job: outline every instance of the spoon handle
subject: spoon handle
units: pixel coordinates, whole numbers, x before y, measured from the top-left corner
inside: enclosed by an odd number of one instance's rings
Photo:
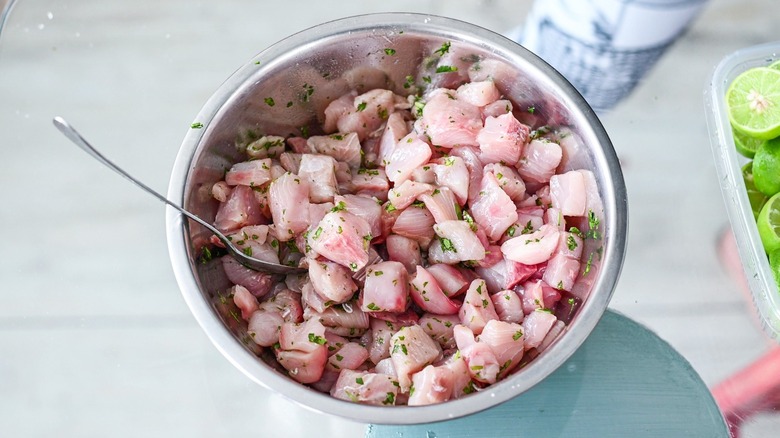
[[[58,116],[53,119],[53,123],[57,129],[61,131],[71,141],[98,161],[121,175],[148,193],[154,196],[159,200],[172,207],[189,218],[197,222],[219,236],[222,234],[210,224],[199,217],[182,208],[132,176],[105,157],[88,142],[65,120]]]

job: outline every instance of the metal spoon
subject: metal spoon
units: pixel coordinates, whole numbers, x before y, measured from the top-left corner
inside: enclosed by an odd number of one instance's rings
[[[120,174],[148,193],[154,196],[161,201],[172,207],[209,230],[221,240],[229,253],[240,263],[250,269],[261,272],[277,274],[299,274],[307,272],[306,269],[267,262],[247,255],[233,244],[223,233],[204,220],[174,203],[130,175],[125,171],[106,158],[91,145],[63,118],[58,116],[53,119],[54,125],[70,140],[98,161]]]

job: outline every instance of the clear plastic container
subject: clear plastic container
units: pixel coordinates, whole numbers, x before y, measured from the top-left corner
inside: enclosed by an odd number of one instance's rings
[[[737,75],[753,67],[766,66],[778,59],[780,55],[780,41],[738,50],[722,60],[713,73],[712,78],[705,91],[710,138],[722,192],[746,277],[765,330],[775,340],[780,341],[780,293],[772,275],[768,259],[762,245],[749,201],[741,169],[749,160],[736,152],[724,97],[729,85]]]

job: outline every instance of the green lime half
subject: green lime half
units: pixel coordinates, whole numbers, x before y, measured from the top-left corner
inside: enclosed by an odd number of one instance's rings
[[[769,254],[776,250],[780,249],[780,194],[776,194],[770,198],[762,208],[757,220],[757,228],[765,251]]]
[[[737,76],[731,84],[726,94],[726,100],[729,118],[733,127],[746,135],[762,139],[770,139],[780,135],[780,70],[758,67],[746,71]]]
[[[755,137],[748,136],[735,129],[732,129],[734,141],[737,152],[744,156],[748,158],[753,158],[757,149],[761,143],[763,143],[765,140],[755,138]]]
[[[769,260],[772,273],[776,284],[780,287],[780,250],[776,250],[769,253]]]
[[[776,60],[776,61],[769,65],[768,68],[778,70],[780,70],[780,60]]]
[[[759,145],[753,160],[752,172],[754,181],[756,188],[767,196],[771,196],[780,191],[780,138],[767,141]]]
[[[752,170],[752,162],[747,162],[742,168],[742,173],[745,184],[748,197],[754,217],[754,219],[757,219],[762,207],[767,201],[768,197],[757,189],[755,186]]]

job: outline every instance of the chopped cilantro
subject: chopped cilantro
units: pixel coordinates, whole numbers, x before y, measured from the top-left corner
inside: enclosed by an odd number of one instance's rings
[[[457,250],[454,246],[451,240],[447,238],[442,238],[440,239],[442,250],[445,252],[449,251],[456,252],[457,254]]]
[[[357,377],[355,380],[356,383],[362,385],[364,384],[364,382],[362,377]]]
[[[384,51],[386,55],[391,56],[395,55],[396,54],[396,50],[391,48],[385,48]]]
[[[315,333],[310,333],[309,332],[308,337],[309,342],[315,343],[319,345],[323,345],[326,343],[326,339],[323,337],[313,334]]]
[[[569,235],[567,238],[567,246],[570,251],[574,251],[577,247],[578,245],[576,241],[572,235]]]
[[[380,307],[376,305],[376,304],[372,302],[367,305],[366,308],[373,311],[377,311],[380,310]]]
[[[272,107],[275,106],[275,102],[273,98],[271,97],[266,97],[265,99],[264,97],[264,101],[268,106]]]
[[[433,52],[439,55],[442,56],[447,53],[448,53],[451,46],[451,44],[448,40],[448,42],[444,42],[440,48]]]
[[[203,128],[204,125],[202,123],[198,122],[195,122],[191,124],[191,128],[194,129],[199,129]]]
[[[517,341],[518,340],[523,336],[523,333],[520,329],[513,334],[513,340]]]
[[[367,105],[367,103],[365,102],[361,102],[357,105],[356,110],[357,108],[357,112],[360,112],[366,109]]]
[[[340,201],[330,210],[332,212],[336,212],[341,211],[346,209],[346,205],[344,201]]]
[[[455,66],[444,65],[437,67],[436,72],[436,73],[440,73],[457,72],[458,68]]]

